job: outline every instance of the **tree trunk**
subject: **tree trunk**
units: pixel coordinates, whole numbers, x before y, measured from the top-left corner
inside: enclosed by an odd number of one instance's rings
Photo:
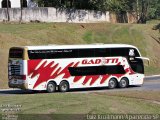
[[[72,8],[74,3],[74,0],[70,0],[70,8]]]
[[[23,0],[19,1],[21,2],[21,14],[19,23],[21,24],[22,23],[23,11],[22,12],[23,8]]]
[[[139,12],[140,12],[139,9],[139,0],[137,0],[136,3],[137,10],[136,8],[137,15],[137,19],[138,21],[140,17]]]
[[[7,0],[7,20],[10,21],[9,8],[9,0]]]
[[[147,12],[148,4],[144,2],[146,1],[142,0],[141,1],[141,5],[142,7],[140,17],[138,21],[138,23],[144,23],[145,24],[147,20],[146,13],[147,15]]]

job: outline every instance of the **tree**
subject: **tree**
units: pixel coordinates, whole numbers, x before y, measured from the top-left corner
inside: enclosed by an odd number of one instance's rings
[[[88,3],[88,8],[91,9],[103,11],[106,11],[108,9],[107,2],[106,0],[89,0]]]
[[[136,1],[138,2],[137,5],[137,14],[138,22],[136,23],[146,23],[147,19],[148,3],[148,0],[138,0],[140,1]]]
[[[10,21],[9,8],[9,0],[7,0],[7,15],[8,21]]]
[[[149,2],[148,6],[147,19],[156,19],[160,18],[160,0],[154,0],[150,1],[147,2]]]
[[[22,9],[23,11],[23,0],[20,0],[21,6],[21,11],[20,22],[19,20],[20,24],[22,21],[23,13]]]

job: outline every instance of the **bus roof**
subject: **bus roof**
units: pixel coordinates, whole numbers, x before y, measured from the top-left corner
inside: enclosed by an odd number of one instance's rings
[[[71,49],[86,48],[127,48],[125,47],[129,48],[127,47],[136,48],[135,46],[126,44],[87,44],[83,45],[85,44],[81,44],[79,45],[52,45],[38,46],[29,46],[19,47],[22,48],[27,48],[29,50],[36,50],[51,49]]]

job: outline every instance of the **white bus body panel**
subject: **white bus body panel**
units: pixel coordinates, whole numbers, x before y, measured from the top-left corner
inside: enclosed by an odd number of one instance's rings
[[[130,66],[129,66],[126,58],[120,57],[104,57],[106,58],[99,57],[93,58],[77,58],[57,59],[44,59],[40,61],[31,73],[28,73],[27,79],[28,83],[28,89],[35,90],[46,90],[47,84],[50,81],[55,81],[58,86],[62,80],[66,80],[69,82],[70,88],[82,88],[99,87],[103,87],[108,86],[108,83],[109,79],[113,77],[117,79],[118,81],[119,82],[122,77],[127,77],[129,80],[129,84],[132,85],[139,85],[143,84],[143,81],[144,75],[133,73],[132,72],[134,71],[130,71]],[[69,70],[68,72],[68,68],[66,69],[65,69],[67,65],[72,64],[70,63],[74,63],[69,67],[77,66],[76,67],[95,66],[99,66],[106,65],[104,66],[111,65],[121,65],[124,67],[124,71],[125,70],[129,69],[129,72],[125,73],[127,74],[117,75],[108,75],[108,77],[103,83],[103,85],[101,82],[103,78],[104,75],[91,75],[93,76],[89,78],[91,79],[87,79],[88,76],[81,76],[75,83],[75,77],[78,77],[69,75],[68,77]],[[66,73],[63,73],[59,75],[64,69],[67,70]],[[55,74],[57,71],[57,76],[55,76],[52,78],[51,76]],[[94,78],[95,80],[96,81],[91,84],[91,83]],[[47,80],[43,80],[42,77],[46,77],[46,79]],[[37,81],[39,81],[37,85],[35,87],[35,85]],[[102,60],[100,61],[96,63],[97,60]],[[57,65],[59,65],[55,68],[53,68]],[[85,84],[83,84],[85,80],[86,80]],[[34,60],[30,60],[33,62],[34,62]],[[63,76],[68,76],[66,77]]]

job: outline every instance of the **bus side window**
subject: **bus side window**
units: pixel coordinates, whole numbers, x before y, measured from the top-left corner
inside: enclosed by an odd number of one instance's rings
[[[65,49],[63,50],[63,54],[62,58],[77,58],[78,56],[78,49]]]
[[[109,57],[110,55],[110,49],[108,48],[96,48],[95,51],[95,57]]]
[[[51,59],[62,58],[63,54],[62,50],[58,50],[54,49],[56,50],[50,50],[50,54],[49,52],[46,56],[46,60],[47,58]]]
[[[127,49],[125,48],[111,48],[111,54],[110,52],[111,56],[119,56],[126,57],[127,55]]]
[[[95,49],[79,49],[78,52],[78,57],[81,57],[79,58],[84,57],[95,57]]]

